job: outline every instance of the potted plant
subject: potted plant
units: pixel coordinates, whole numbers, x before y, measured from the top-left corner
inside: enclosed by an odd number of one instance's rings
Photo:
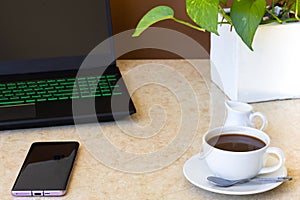
[[[172,8],[165,6],[159,6],[152,9],[144,15],[137,26],[133,36],[138,36],[150,26],[159,21],[170,19],[198,30],[211,32],[211,49],[210,54],[212,79],[231,99],[251,102],[300,97],[300,90],[295,86],[300,84],[300,80],[298,76],[300,72],[297,61],[299,41],[298,36],[300,32],[299,16],[298,12],[299,6],[299,0],[271,0],[268,5],[266,0],[233,0],[232,5],[227,5],[227,0],[186,0],[186,7],[187,13],[194,23],[191,23],[175,18]]]

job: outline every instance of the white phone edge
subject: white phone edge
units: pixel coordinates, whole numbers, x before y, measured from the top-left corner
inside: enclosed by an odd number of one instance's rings
[[[46,196],[61,196],[65,195],[66,191],[67,190],[36,190],[32,191],[28,190],[30,191],[11,191],[11,193],[13,196],[20,197],[37,197],[41,196],[39,197]]]

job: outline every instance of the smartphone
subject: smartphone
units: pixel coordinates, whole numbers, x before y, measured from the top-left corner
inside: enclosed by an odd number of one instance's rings
[[[71,173],[75,160],[79,146],[79,143],[75,141],[67,141],[65,142],[36,142],[32,144],[30,148],[23,164],[11,191],[12,195],[17,196],[63,196],[66,192]]]

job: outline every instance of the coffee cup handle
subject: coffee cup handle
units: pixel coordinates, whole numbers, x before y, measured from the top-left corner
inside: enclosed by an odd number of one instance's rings
[[[264,128],[265,128],[267,124],[267,120],[265,116],[265,115],[260,112],[253,112],[255,113],[251,113],[250,116],[250,121],[253,123],[254,118],[257,117],[261,118],[262,122],[262,124],[260,128],[260,130],[264,130]]]
[[[258,174],[262,174],[271,173],[276,171],[280,169],[283,165],[285,161],[285,157],[283,152],[280,148],[274,147],[269,147],[266,152],[266,154],[273,154],[277,156],[278,158],[278,163],[276,165],[268,167],[265,167],[260,170]]]

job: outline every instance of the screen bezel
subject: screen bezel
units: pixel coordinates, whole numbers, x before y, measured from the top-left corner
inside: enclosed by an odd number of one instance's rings
[[[84,55],[59,57],[47,58],[41,58],[26,60],[8,60],[0,61],[0,75],[29,74],[33,73],[46,72],[51,72],[71,70],[78,70],[84,60],[88,54]],[[110,5],[110,0],[103,0],[106,7],[106,13],[108,33],[108,38],[113,35],[112,28],[112,23]],[[110,51],[105,54],[101,54],[100,56],[110,61],[109,63],[112,65],[116,65],[116,61],[114,49],[114,44],[112,40],[108,40],[108,44],[110,45]],[[95,68],[100,67],[108,67],[99,65],[100,66],[91,66]],[[105,60],[101,63],[107,63]]]

